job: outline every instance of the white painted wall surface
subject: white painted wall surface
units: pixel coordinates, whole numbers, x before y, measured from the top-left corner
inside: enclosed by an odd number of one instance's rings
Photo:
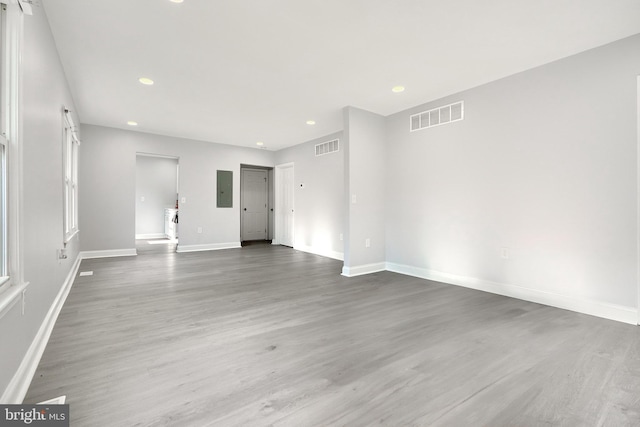
[[[240,164],[250,164],[260,166],[273,166],[273,152],[264,150],[231,146],[89,125],[82,125],[83,144],[80,161],[80,226],[83,230],[81,251],[135,249],[135,193],[136,153],[141,152],[180,158],[180,171],[179,188],[180,198],[186,197],[186,203],[180,203],[180,247],[205,248],[240,242],[240,215],[239,211],[240,189]],[[216,208],[216,173],[217,169],[233,171],[233,208]],[[198,227],[202,227],[202,233],[197,232]]]
[[[22,136],[23,152],[23,176],[24,188],[22,216],[23,225],[24,277],[29,284],[26,294],[24,315],[20,311],[21,303],[17,304],[0,318],[0,396],[6,388],[26,354],[53,302],[71,270],[78,254],[78,236],[74,237],[67,246],[68,259],[57,260],[57,251],[63,247],[63,180],[62,165],[63,105],[74,111],[74,106],[43,8],[33,8],[34,14],[24,18],[23,69],[23,132]],[[75,113],[73,118],[79,122]]]
[[[338,132],[279,151],[275,153],[276,164],[294,163],[295,239],[294,247],[306,251],[327,256],[341,260],[344,256],[343,243],[339,236],[344,233],[344,161],[343,132]],[[315,145],[335,139],[340,139],[340,151],[319,156],[315,156]]]
[[[345,170],[346,212],[347,229],[344,236],[347,241],[343,274],[348,275],[355,275],[384,269],[385,255],[385,183],[387,175],[386,142],[386,120],[382,116],[353,107],[346,107],[344,111],[345,116],[346,166]]]
[[[388,166],[386,232],[387,262],[438,274],[442,273],[469,283],[481,282],[525,288],[540,293],[634,308],[636,304],[637,280],[637,216],[636,77],[640,72],[640,35],[568,58],[390,116],[387,121],[388,138],[386,155]],[[409,115],[458,100],[466,102],[464,121],[409,133]],[[508,259],[501,258],[501,248],[508,248]]]
[[[178,159],[141,155],[137,155],[136,162],[135,232],[136,236],[145,235],[164,235],[165,208],[175,208],[177,197],[177,173]]]

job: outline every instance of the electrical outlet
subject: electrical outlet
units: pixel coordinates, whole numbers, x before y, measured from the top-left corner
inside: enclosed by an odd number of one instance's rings
[[[145,196],[141,196],[140,198],[140,202],[145,202]]]
[[[343,233],[340,233],[339,236],[340,241],[343,241],[344,240],[343,235]]]
[[[352,194],[351,199],[352,204],[356,204],[357,200],[357,198],[356,194]]]
[[[501,258],[505,259],[509,259],[509,248],[505,247],[502,247],[500,250],[500,252]]]
[[[197,233],[200,234],[202,234],[203,230],[202,227],[198,227],[197,229]]]
[[[182,204],[186,203],[186,197],[182,197],[181,199],[181,203],[184,203]]]
[[[365,241],[365,247],[368,247],[366,248],[370,247],[371,244],[370,239],[371,238],[366,238]]]

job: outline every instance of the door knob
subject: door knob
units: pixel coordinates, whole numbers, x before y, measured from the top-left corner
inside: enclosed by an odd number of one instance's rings
[[[248,208],[244,208],[244,211],[248,210],[246,209]]]

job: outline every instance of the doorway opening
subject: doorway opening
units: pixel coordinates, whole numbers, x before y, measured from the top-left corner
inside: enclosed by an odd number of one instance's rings
[[[135,228],[136,250],[138,254],[175,252],[177,250],[178,240],[179,159],[175,157],[145,153],[136,153],[136,191],[135,214]]]
[[[242,246],[260,243],[271,243],[273,236],[274,209],[273,174],[273,168],[250,165],[241,165],[240,172],[240,239]]]

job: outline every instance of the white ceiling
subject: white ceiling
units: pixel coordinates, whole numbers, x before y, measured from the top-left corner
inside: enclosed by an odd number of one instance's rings
[[[261,140],[270,151],[290,146],[342,129],[342,108],[349,105],[387,115],[640,32],[640,1],[636,0],[257,0],[185,0],[179,5],[166,0],[35,0],[34,14],[46,11],[82,123],[128,129],[127,120],[138,121],[138,131],[251,147]],[[154,79],[154,86],[142,86],[137,79],[143,76]],[[392,93],[391,88],[397,84],[407,87],[403,93]],[[315,127],[305,124],[310,119],[317,121]]]

